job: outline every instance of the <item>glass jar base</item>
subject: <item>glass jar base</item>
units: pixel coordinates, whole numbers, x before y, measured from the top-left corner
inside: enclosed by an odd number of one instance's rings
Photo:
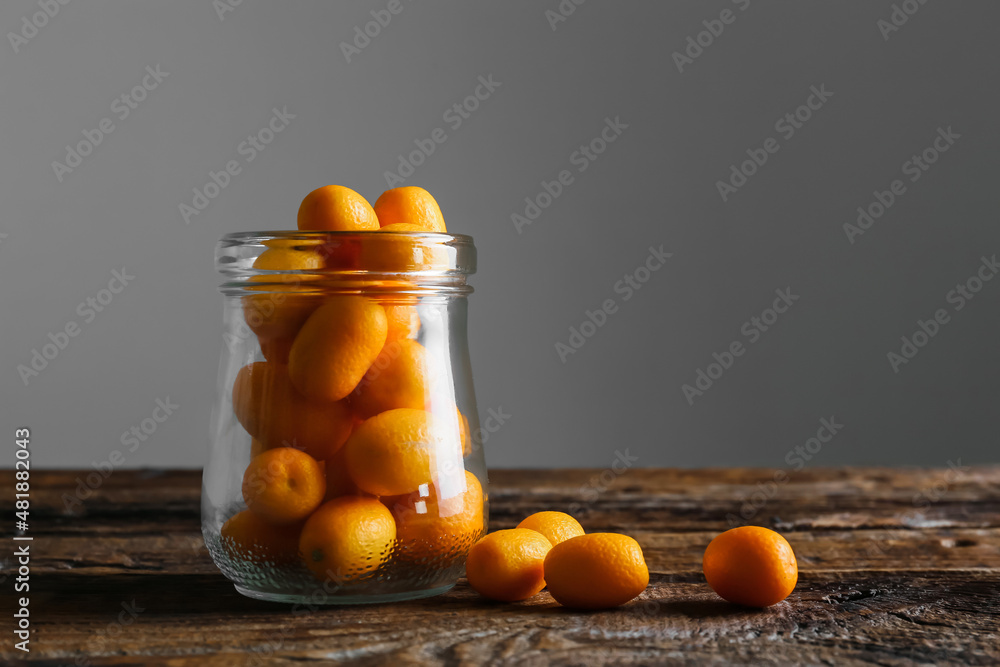
[[[329,606],[389,603],[433,597],[444,593],[453,588],[455,583],[421,590],[382,594],[362,595],[327,596],[323,601],[317,601],[315,595],[284,594],[253,590],[234,584],[234,588],[242,595],[254,599],[272,602],[296,604],[301,603],[312,605],[324,605]]]

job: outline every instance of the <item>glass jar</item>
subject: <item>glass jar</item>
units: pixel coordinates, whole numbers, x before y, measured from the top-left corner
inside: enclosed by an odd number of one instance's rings
[[[470,436],[480,431],[467,342],[467,276],[475,271],[476,252],[471,237],[436,233],[394,232],[295,232],[230,233],[217,244],[216,265],[225,278],[224,343],[212,416],[210,457],[203,476],[202,527],[205,542],[217,566],[245,596],[273,601],[342,604],[401,600],[442,594],[463,575],[467,551],[486,531],[488,515],[486,470],[482,448]]]

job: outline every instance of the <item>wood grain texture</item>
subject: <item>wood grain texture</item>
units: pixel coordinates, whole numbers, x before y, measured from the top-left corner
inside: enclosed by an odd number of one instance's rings
[[[485,602],[463,583],[438,598],[390,605],[292,610],[291,606],[254,601],[240,596],[211,563],[200,536],[200,471],[117,471],[80,504],[67,508],[63,496],[74,491],[79,472],[39,471],[32,473],[32,618],[35,630],[30,660],[41,665],[300,665],[305,662],[374,665],[468,664],[566,665],[713,664],[1000,664],[1000,466],[957,470],[803,469],[778,484],[771,470],[627,470],[619,476],[596,470],[492,471],[490,488],[491,529],[509,528],[533,511],[571,508],[589,532],[608,531],[628,533],[641,543],[651,571],[651,585],[639,599],[617,610],[583,613],[561,609],[546,592],[522,604]],[[748,610],[723,602],[705,585],[699,564],[707,542],[734,521],[769,526],[783,533],[794,547],[800,566],[799,586],[786,601],[766,610]],[[0,507],[8,517],[13,511],[12,473],[0,475]],[[12,549],[2,556],[4,587],[12,586]],[[20,659],[8,638],[0,649],[4,661]],[[10,619],[11,595],[4,595],[4,617]]]

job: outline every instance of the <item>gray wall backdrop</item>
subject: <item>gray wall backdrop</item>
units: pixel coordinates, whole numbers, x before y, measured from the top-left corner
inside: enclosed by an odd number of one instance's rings
[[[7,441],[18,426],[31,426],[36,466],[89,466],[122,449],[121,434],[152,414],[158,398],[180,406],[124,461],[126,466],[200,466],[206,459],[208,422],[222,340],[213,246],[222,233],[293,226],[301,197],[328,182],[351,186],[373,201],[387,187],[384,174],[440,126],[447,136],[405,182],[425,187],[438,197],[451,230],[475,236],[481,261],[471,305],[471,342],[480,408],[510,415],[485,444],[490,466],[610,466],[620,452],[637,466],[893,464],[940,465],[997,460],[999,283],[988,260],[1000,253],[997,174],[1000,4],[988,0],[956,2],[706,0],[679,2],[561,2],[557,0],[487,2],[323,2],[95,0],[6,0],[0,8],[0,248],[3,361],[0,395]],[[233,159],[243,170],[188,224],[178,209]],[[77,335],[27,383],[18,368],[68,325]],[[275,107],[295,116],[252,161],[238,147],[269,123]],[[511,222],[564,169],[572,179],[529,225]],[[52,165],[102,124],[115,127],[69,173]],[[400,11],[361,48],[346,55],[343,46],[388,6]],[[449,109],[475,94],[480,76],[498,83],[459,124]],[[613,311],[590,337],[571,340],[571,331],[611,298]],[[116,270],[133,276],[119,293],[103,292]],[[768,314],[778,290],[789,290],[792,305]],[[672,255],[647,274],[650,248]],[[597,142],[608,119],[619,124],[611,143]],[[877,212],[882,216],[856,228],[859,206]],[[625,275],[647,280],[628,298]],[[131,105],[115,101],[144,83]],[[556,343],[583,344],[561,358]],[[893,365],[889,352],[913,357]]]

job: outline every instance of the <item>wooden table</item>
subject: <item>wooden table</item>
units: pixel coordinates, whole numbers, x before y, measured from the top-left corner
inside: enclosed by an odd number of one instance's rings
[[[69,514],[62,499],[86,473],[32,471],[30,610],[34,629],[30,658],[46,665],[89,664],[221,665],[330,663],[405,665],[439,664],[615,664],[714,663],[899,664],[1000,664],[1000,467],[954,468],[949,470],[803,469],[775,483],[775,470],[626,470],[620,473],[590,470],[491,472],[491,529],[511,527],[530,512],[571,507],[587,530],[629,533],[641,543],[651,570],[651,583],[641,598],[617,610],[581,614],[562,609],[545,592],[522,604],[484,602],[463,582],[440,598],[390,605],[328,608],[292,615],[290,606],[244,599],[216,569],[203,546],[199,526],[200,471],[117,471]],[[782,531],[798,554],[799,586],[786,601],[766,610],[741,609],[717,598],[704,582],[700,562],[706,544],[742,512],[754,523]],[[10,609],[14,561],[4,549],[4,662],[24,657],[12,649]],[[5,473],[0,500],[6,518],[13,514],[12,474]]]

